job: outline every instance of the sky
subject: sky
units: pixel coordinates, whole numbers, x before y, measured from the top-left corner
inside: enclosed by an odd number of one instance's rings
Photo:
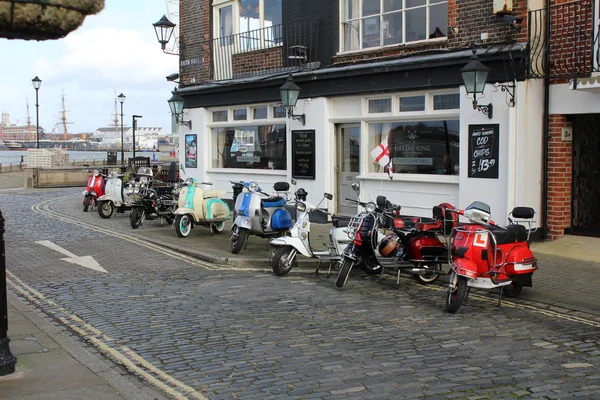
[[[178,72],[178,56],[163,53],[157,40],[152,24],[168,13],[166,0],[105,0],[105,8],[96,15],[87,16],[82,25],[62,39],[42,41],[31,41],[0,38],[0,112],[10,113],[11,124],[25,125],[28,117],[27,104],[32,125],[36,123],[35,90],[31,81],[37,75],[42,81],[38,94],[39,100],[39,125],[48,133],[60,122],[62,106],[62,95],[64,91],[66,115],[69,122],[67,129],[69,133],[82,133],[91,132],[100,127],[115,126],[115,113],[120,114],[120,102],[115,106],[116,96],[122,93],[127,97],[123,105],[124,125],[131,126],[132,114],[143,116],[138,121],[138,127],[163,127],[167,133],[171,133],[171,118],[167,102],[176,84],[166,81],[166,76]]]

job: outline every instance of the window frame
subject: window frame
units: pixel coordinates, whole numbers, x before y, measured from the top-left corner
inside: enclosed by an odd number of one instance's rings
[[[458,94],[460,99],[460,92],[457,88],[441,89],[442,90],[404,92],[385,95],[381,94],[372,96],[361,96],[361,114],[360,119],[364,136],[361,140],[365,147],[365,151],[361,153],[365,160],[361,163],[364,170],[358,178],[363,179],[381,179],[382,174],[388,176],[382,171],[377,172],[371,169],[372,159],[370,153],[375,146],[371,141],[370,124],[406,122],[419,120],[424,121],[458,120],[460,125],[460,100],[457,109],[434,110],[434,95]],[[394,176],[402,180],[407,180],[417,182],[453,182],[458,181],[460,175],[399,173],[395,172]],[[400,111],[400,97],[425,96],[425,109],[421,111]],[[392,97],[392,113],[369,113],[369,100],[387,98]],[[341,123],[344,121],[336,119],[332,121]],[[356,117],[351,120],[356,122]]]
[[[241,170],[248,171],[253,174],[268,174],[281,175],[283,171],[287,173],[287,167],[289,148],[290,143],[288,139],[288,118],[274,118],[274,112],[273,108],[282,104],[280,103],[259,103],[255,104],[248,104],[235,106],[208,108],[207,113],[212,116],[213,111],[228,111],[228,121],[211,122],[206,124],[208,136],[209,155],[210,159],[209,166],[206,172],[228,172],[233,170],[237,171]],[[220,167],[213,167],[212,164],[214,158],[215,146],[215,142],[214,129],[228,127],[245,127],[264,126],[267,125],[286,125],[286,169],[276,169],[244,168],[240,169]],[[247,108],[247,120],[233,120],[233,109]],[[262,107],[267,107],[267,119],[254,119],[252,109]]]
[[[219,9],[232,6],[232,19],[233,35],[239,35],[246,32],[240,32],[240,14],[241,0],[214,0],[212,5],[213,9],[213,39],[217,39],[221,38],[220,33],[221,29]],[[265,5],[265,0],[258,0],[259,4],[259,30],[265,29],[264,18]],[[264,37],[261,37],[261,48],[263,48],[265,40]],[[269,46],[271,47],[282,46],[282,42],[278,44]],[[282,17],[283,15],[283,3],[282,5]]]
[[[448,41],[447,31],[446,36],[437,38],[427,38],[420,40],[410,41],[406,41],[405,33],[406,29],[406,0],[403,1],[403,6],[401,9],[384,12],[384,0],[380,0],[380,8],[379,13],[367,16],[362,16],[363,0],[359,0],[358,6],[360,15],[356,18],[346,19],[346,5],[349,0],[340,0],[339,5],[339,34],[338,55],[343,54],[367,52],[383,48],[389,48],[401,46],[409,46],[413,44],[432,43],[436,43]],[[383,35],[381,34],[383,29],[383,16],[401,12],[402,14],[402,24],[403,38],[402,42],[390,44],[383,44]],[[363,27],[362,21],[368,18],[372,18],[375,16],[379,16],[380,45],[371,47],[364,48],[362,37]],[[344,49],[345,42],[344,29],[347,23],[352,21],[358,21],[359,37],[359,42],[360,48],[354,49]],[[426,5],[417,7],[410,7],[409,10],[413,10],[422,7],[426,8],[426,26],[430,25],[430,7],[445,3],[448,4],[448,0],[444,0],[431,3],[431,0],[426,0]],[[448,19],[449,11],[446,16]]]

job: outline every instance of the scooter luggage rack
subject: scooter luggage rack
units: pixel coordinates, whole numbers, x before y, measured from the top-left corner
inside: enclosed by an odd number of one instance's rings
[[[370,214],[366,212],[361,212],[361,213],[355,216],[351,217],[348,223],[347,230],[348,237],[352,240],[354,240],[356,236],[359,231],[365,217],[366,217]]]
[[[466,234],[468,238],[471,234],[472,235],[485,232],[491,238],[492,244],[492,255],[488,254],[488,257],[494,256],[494,267],[488,271],[488,274],[495,273],[506,266],[506,257],[505,253],[503,249],[499,249],[497,243],[496,238],[492,231],[482,226],[478,227],[475,231],[471,231],[461,226],[456,226],[458,227],[453,228],[452,232],[450,236],[451,240],[456,233],[461,233]],[[452,251],[453,239],[448,242],[449,249],[448,250],[448,261],[451,266],[452,264]],[[498,251],[500,251],[501,259],[501,263],[497,264],[496,262]],[[489,264],[489,258],[488,261]]]

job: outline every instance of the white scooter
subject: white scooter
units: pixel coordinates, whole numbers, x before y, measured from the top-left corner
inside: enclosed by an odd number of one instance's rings
[[[296,193],[296,209],[298,213],[297,219],[295,224],[290,230],[290,236],[284,236],[271,239],[269,244],[275,246],[279,247],[275,252],[270,260],[271,266],[275,274],[279,276],[284,276],[290,272],[296,265],[296,257],[298,253],[306,257],[319,259],[319,261],[316,271],[317,272],[322,261],[329,261],[329,272],[331,272],[331,267],[341,260],[341,256],[344,249],[350,241],[347,232],[346,227],[333,227],[329,232],[330,243],[326,245],[327,249],[320,251],[313,251],[310,244],[310,212],[317,209],[323,200],[315,206],[306,201],[307,192],[301,188]],[[328,193],[324,193],[324,199],[331,200],[334,197]]]
[[[119,213],[123,213],[131,209],[132,198],[130,190],[124,190],[123,174],[111,171],[106,182],[104,195],[98,198],[98,213],[102,219],[109,219],[114,214],[115,210]]]

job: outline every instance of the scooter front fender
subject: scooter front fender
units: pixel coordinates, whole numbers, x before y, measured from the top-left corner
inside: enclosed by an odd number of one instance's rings
[[[192,215],[194,214],[194,210],[190,208],[186,208],[182,207],[181,208],[177,208],[174,212],[175,215],[185,215],[189,214]]]
[[[269,243],[270,245],[279,246],[290,246],[294,248],[305,257],[314,257],[310,252],[308,252],[304,244],[300,238],[295,237],[283,236],[285,237],[272,238]]]
[[[469,278],[477,278],[478,274],[477,264],[470,260],[465,258],[455,258],[452,262],[451,267],[454,272],[459,275]]]
[[[114,203],[115,205],[119,205],[121,202],[116,196],[107,195],[103,195],[98,198],[98,201],[110,201]]]
[[[250,218],[248,217],[238,215],[235,220],[234,224],[241,228],[249,229],[249,231],[252,227],[252,222]]]

